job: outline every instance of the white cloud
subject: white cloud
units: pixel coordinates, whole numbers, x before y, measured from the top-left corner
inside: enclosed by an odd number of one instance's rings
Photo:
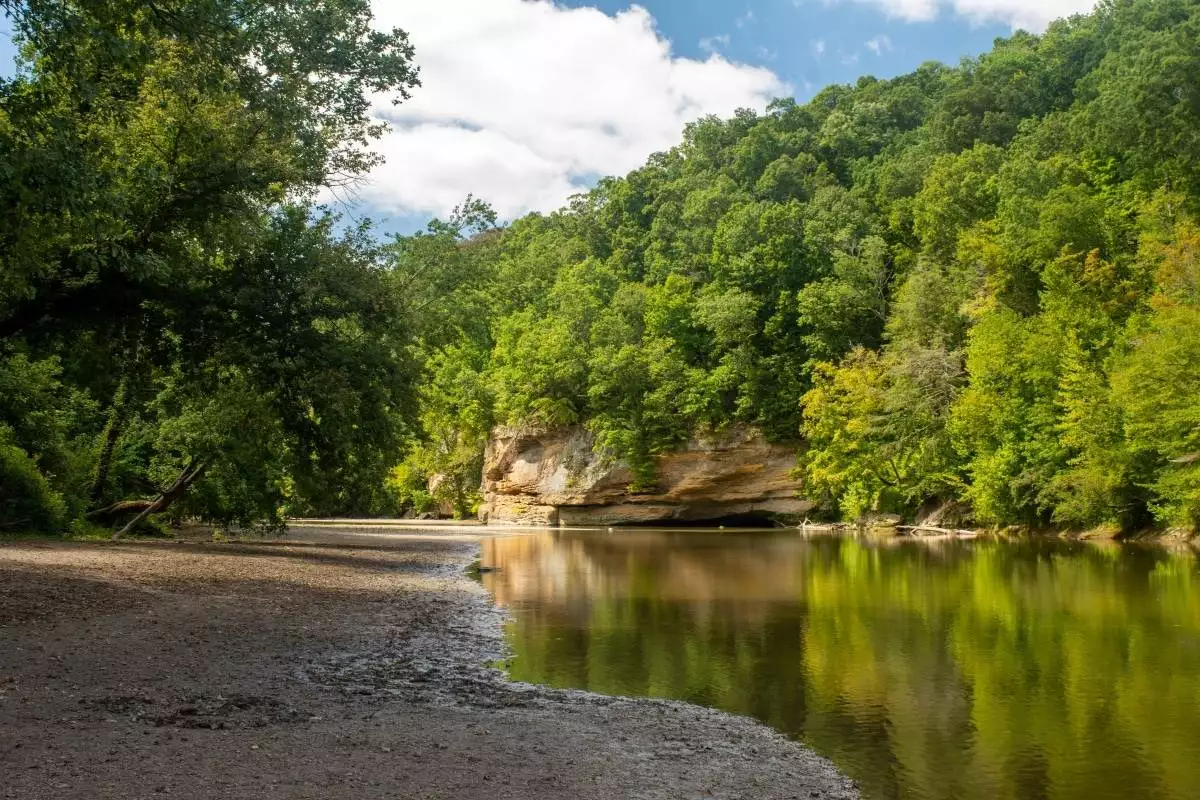
[[[857,0],[857,2],[877,5],[882,7],[889,15],[909,21],[930,21],[937,17],[939,5],[939,0]]]
[[[625,173],[643,163],[648,155],[678,143],[684,124],[706,114],[729,115],[739,107],[764,107],[772,98],[792,91],[771,70],[732,63],[713,53],[704,61],[676,57],[646,10],[636,6],[612,16],[593,8],[568,9],[544,0],[374,0],[379,26],[404,28],[414,44],[422,82],[411,100],[397,107],[380,97],[375,112],[392,124],[392,131],[375,145],[388,161],[356,189],[357,198],[377,214],[445,214],[469,192],[489,201],[504,218],[534,210],[551,211],[584,186],[584,176]]]
[[[721,47],[727,47],[730,43],[730,38],[729,34],[724,34],[720,35],[701,38],[697,45],[703,50],[711,54],[716,54]]]
[[[1096,0],[853,0],[882,7],[889,15],[909,21],[930,21],[936,19],[942,11],[948,10],[975,23],[1000,22],[1008,24],[1014,28],[1022,28],[1036,32],[1042,31],[1054,19],[1090,11],[1096,6]]]
[[[884,52],[889,52],[894,48],[891,39],[886,35],[877,35],[865,43],[865,47],[877,56],[881,56]]]
[[[818,39],[812,42],[812,53],[818,58],[822,57],[825,53],[828,45],[824,39]]]

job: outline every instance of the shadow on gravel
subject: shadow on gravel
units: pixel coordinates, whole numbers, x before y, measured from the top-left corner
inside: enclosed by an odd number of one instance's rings
[[[306,562],[326,566],[337,566],[365,572],[433,572],[438,566],[418,557],[423,554],[445,553],[446,545],[436,542],[404,542],[404,548],[381,546],[275,541],[256,543],[239,542],[219,543],[176,542],[170,541],[101,543],[97,542],[39,542],[19,543],[20,548],[46,552],[67,553],[133,554],[166,557],[183,554],[211,558],[280,560],[294,562]],[[69,565],[87,567],[86,559]],[[0,564],[4,561],[4,548],[0,548]],[[47,557],[52,566],[55,559]]]
[[[119,586],[97,579],[67,574],[60,570],[29,567],[13,567],[0,565],[0,628],[32,623],[62,615],[80,615],[90,613],[115,613],[155,602],[153,593],[136,586]]]
[[[187,546],[187,550],[196,554],[243,558],[250,560],[269,560],[276,559],[291,562],[305,562],[325,566],[338,566],[361,572],[431,572],[431,566],[420,561],[395,558],[374,558],[349,555],[340,555],[332,551],[352,549],[343,547],[330,547],[327,552],[309,545],[264,544],[260,545],[237,544],[233,545],[214,545],[206,547]],[[365,552],[372,552],[384,556],[389,551],[361,548]]]

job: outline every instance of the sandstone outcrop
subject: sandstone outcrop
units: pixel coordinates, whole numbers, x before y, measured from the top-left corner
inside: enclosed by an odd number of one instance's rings
[[[756,430],[741,426],[712,437],[696,437],[674,452],[658,457],[658,486],[650,493],[630,493],[632,474],[627,464],[595,452],[591,435],[584,428],[574,427],[548,431],[534,431],[506,428],[495,430],[485,453],[482,518],[493,524],[584,526],[705,521],[739,517],[769,520],[801,518],[814,504],[798,497],[799,485],[793,475],[798,447],[770,443]]]

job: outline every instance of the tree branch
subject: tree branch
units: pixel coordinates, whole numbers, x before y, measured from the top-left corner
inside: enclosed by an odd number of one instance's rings
[[[207,468],[206,463],[193,458],[170,487],[163,490],[152,500],[121,501],[106,508],[91,512],[87,515],[87,519],[98,519],[140,509],[136,517],[112,535],[112,540],[118,539],[133,529],[151,514],[165,511],[171,504],[184,495],[190,486],[201,477]]]

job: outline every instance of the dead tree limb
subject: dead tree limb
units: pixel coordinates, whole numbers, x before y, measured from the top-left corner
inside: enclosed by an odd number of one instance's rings
[[[898,530],[906,531],[911,535],[929,534],[951,536],[974,536],[978,532],[974,531],[961,529],[950,529],[932,526],[897,526]]]
[[[203,474],[208,464],[193,458],[170,487],[163,490],[152,500],[123,501],[89,514],[88,519],[102,516],[112,516],[136,510],[140,511],[130,522],[113,534],[112,540],[118,539],[133,529],[150,515],[164,511],[190,488]]]

